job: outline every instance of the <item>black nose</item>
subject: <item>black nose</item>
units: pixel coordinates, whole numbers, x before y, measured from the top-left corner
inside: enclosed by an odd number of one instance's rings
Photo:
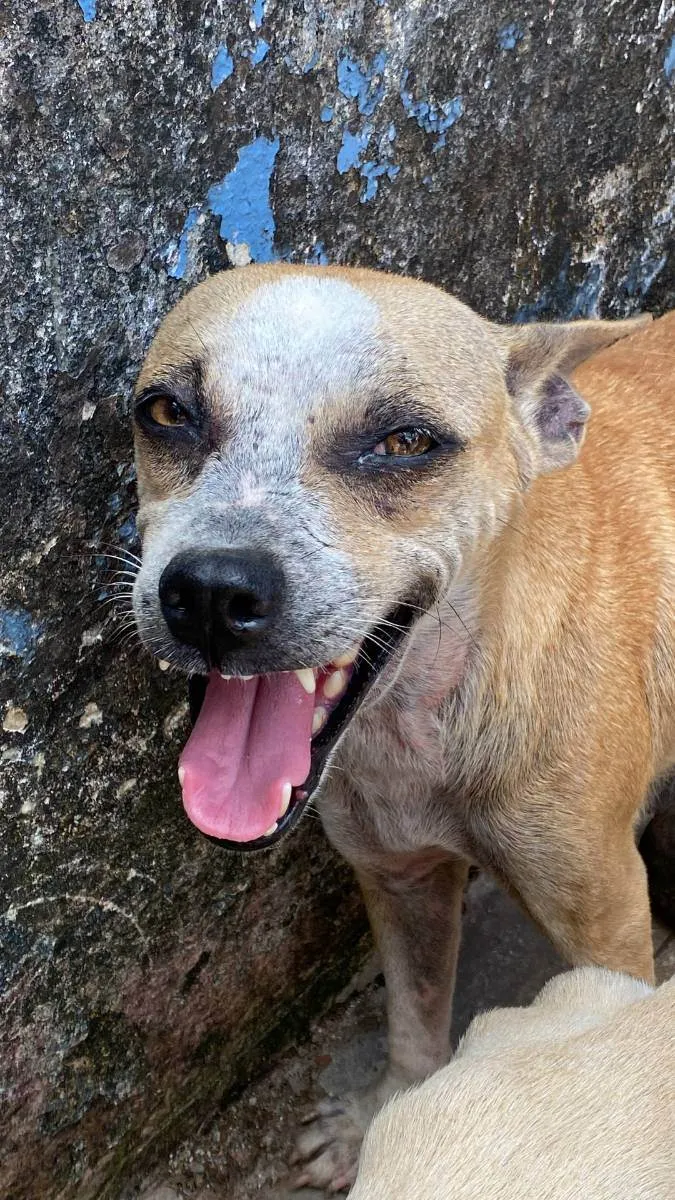
[[[164,617],[171,632],[178,640],[201,651],[209,666],[219,666],[225,654],[248,645],[263,636],[280,607],[284,588],[284,579],[281,570],[270,555],[254,551],[201,550],[183,552],[174,557],[163,571],[159,584],[159,596]]]

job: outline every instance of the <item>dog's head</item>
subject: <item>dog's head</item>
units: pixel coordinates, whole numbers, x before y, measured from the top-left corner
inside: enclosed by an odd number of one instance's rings
[[[565,379],[577,361],[626,333],[628,323],[580,322],[573,325],[497,328],[433,286],[366,271],[275,266],[224,272],[193,289],[164,320],[143,366],[136,390],[135,427],[143,557],[133,594],[141,638],[152,651],[193,676],[193,700],[201,711],[179,768],[187,813],[203,832],[241,848],[259,848],[275,841],[294,824],[320,780],[329,754],[367,692],[393,662],[416,620],[461,577],[501,529],[515,499],[537,474],[574,461],[589,409]]]

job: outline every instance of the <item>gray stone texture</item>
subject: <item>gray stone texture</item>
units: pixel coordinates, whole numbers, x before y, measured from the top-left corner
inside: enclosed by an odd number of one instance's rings
[[[130,386],[158,319],[197,278],[249,257],[356,263],[405,271],[442,284],[494,319],[626,312],[672,306],[673,98],[675,51],[672,6],[658,0],[559,3],[486,0],[206,3],[195,0],[39,0],[0,8],[0,269],[2,273],[0,699],[2,1106],[1,1195],[10,1199],[115,1197],[122,1179],[194,1129],[225,1092],[236,1087],[338,990],[362,955],[363,916],[349,879],[311,820],[280,851],[251,861],[226,857],[186,825],[175,783],[176,758],[187,729],[184,686],[144,659],[121,617],[118,642],[109,637],[110,553],[134,550],[133,467],[128,418]]]

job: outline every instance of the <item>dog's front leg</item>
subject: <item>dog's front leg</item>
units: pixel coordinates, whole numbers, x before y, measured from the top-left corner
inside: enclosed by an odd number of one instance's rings
[[[407,862],[378,866],[378,871],[357,870],[383,966],[387,988],[389,1059],[387,1069],[373,1087],[341,1099],[330,1099],[321,1103],[298,1140],[295,1160],[305,1163],[297,1186],[311,1185],[337,1191],[350,1185],[355,1178],[361,1139],[375,1112],[397,1091],[423,1079],[445,1063],[449,1055],[449,1027],[459,939],[462,898],[469,864],[457,857],[433,862],[412,856]]]

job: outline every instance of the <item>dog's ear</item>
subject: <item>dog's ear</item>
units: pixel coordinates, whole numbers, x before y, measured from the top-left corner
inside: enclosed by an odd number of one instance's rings
[[[649,314],[622,321],[586,320],[563,324],[539,324],[494,327],[502,350],[506,387],[513,400],[517,415],[527,431],[535,453],[526,475],[554,470],[575,460],[582,442],[590,408],[567,379],[576,366],[596,352],[637,331],[651,320]]]

